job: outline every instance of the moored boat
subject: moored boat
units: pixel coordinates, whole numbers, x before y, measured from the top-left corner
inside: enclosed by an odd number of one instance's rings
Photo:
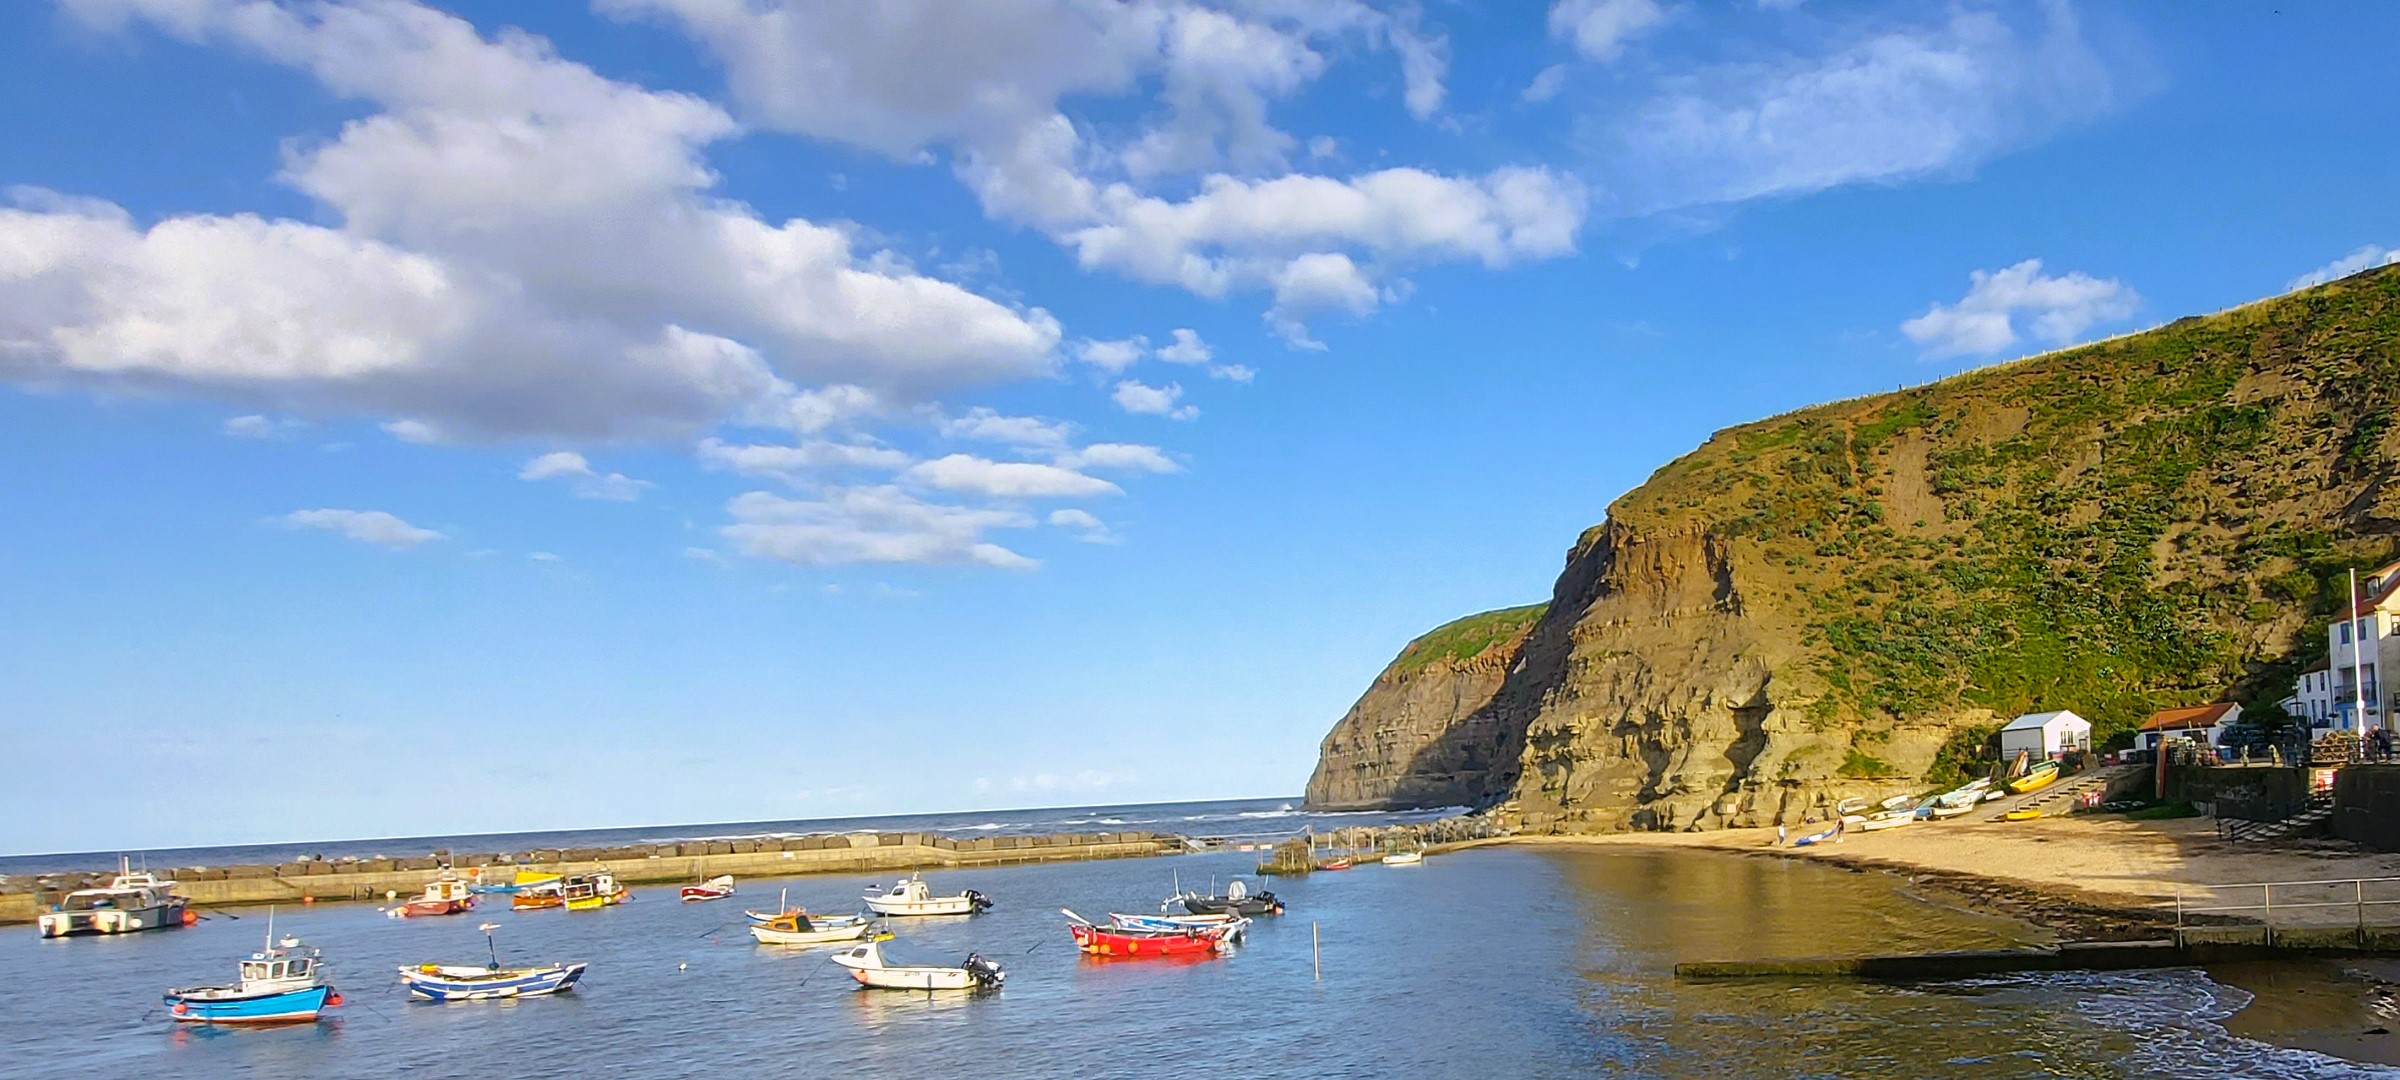
[[[1145,929],[1119,925],[1104,926],[1092,923],[1072,911],[1062,909],[1071,935],[1082,952],[1103,957],[1150,958],[1205,956],[1229,951],[1238,931],[1246,929],[1248,919],[1241,919],[1209,926],[1178,926],[1156,929]]]
[[[422,895],[393,909],[391,913],[397,917],[420,917],[460,913],[473,909],[475,900],[467,883],[453,877],[445,876],[427,884]]]
[[[320,951],[287,934],[280,942],[273,940],[270,915],[269,944],[240,963],[236,985],[169,990],[164,997],[171,1018],[178,1022],[217,1024],[263,1024],[315,1022],[325,1008],[342,1005],[341,997],[325,978]]]
[[[863,916],[812,916],[802,911],[793,910],[750,925],[749,932],[759,944],[786,946],[800,946],[854,941],[869,934],[871,923]]]
[[[972,889],[950,896],[933,896],[920,875],[913,874],[908,878],[900,880],[888,891],[870,890],[863,899],[869,909],[878,914],[892,916],[972,915],[992,908],[992,902],[982,894]]]
[[[398,968],[400,980],[414,999],[438,1002],[490,1000],[548,995],[572,989],[588,965],[582,962],[514,967],[503,967],[491,936],[499,925],[485,922],[481,927],[490,949],[490,962],[487,966],[426,964]]]
[[[629,890],[615,880],[612,874],[602,871],[584,875],[574,875],[567,878],[562,888],[564,906],[570,911],[587,911],[620,904],[629,898]]]
[[[682,887],[679,894],[681,900],[695,902],[722,899],[735,894],[735,879],[730,875],[720,875],[696,885],[690,885]]]
[[[121,868],[108,887],[76,890],[64,897],[54,910],[41,913],[37,918],[38,933],[44,938],[89,934],[115,934],[189,925],[195,920],[188,910],[189,899],[173,892],[177,882],[158,878],[146,871],[131,871],[128,861],[121,858]]]
[[[1169,916],[1165,915],[1154,916],[1110,913],[1110,927],[1139,932],[1178,932],[1195,928],[1205,929],[1226,928],[1229,936],[1238,943],[1245,938],[1250,919],[1243,916],[1227,914]]]
[[[1246,916],[1281,915],[1286,907],[1272,891],[1250,892],[1246,884],[1238,878],[1229,882],[1223,895],[1203,895],[1191,891],[1169,898],[1161,908],[1179,903],[1189,912],[1196,915],[1231,913]]]
[[[1337,871],[1351,869],[1354,863],[1347,856],[1326,861],[1318,865],[1317,869],[1325,871]]]
[[[520,870],[515,875],[511,905],[513,910],[535,910],[561,907],[564,902],[562,876],[557,874],[529,872]]]
[[[1422,863],[1424,856],[1421,850],[1397,851],[1386,855],[1382,860],[1383,864],[1389,866],[1397,866],[1418,865]]]
[[[880,941],[867,941],[834,956],[832,961],[847,970],[859,985],[871,988],[928,991],[951,990],[997,990],[1005,980],[1005,974],[1000,965],[977,954],[970,954],[962,963],[955,965],[892,963],[885,958]]]

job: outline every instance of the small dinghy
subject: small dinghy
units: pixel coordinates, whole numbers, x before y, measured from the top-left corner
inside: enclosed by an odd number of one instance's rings
[[[588,966],[582,962],[505,968],[498,957],[492,935],[499,925],[487,922],[480,927],[486,936],[491,958],[487,966],[425,964],[398,968],[400,980],[414,999],[438,1002],[475,1001],[548,995],[572,989]]]
[[[834,956],[833,962],[847,970],[861,986],[870,988],[927,991],[956,990],[997,990],[1004,982],[1005,974],[1000,965],[977,954],[971,954],[957,965],[890,963],[884,955],[881,942],[868,941]]]
[[[2059,763],[2053,760],[2045,760],[2034,765],[2022,776],[2009,782],[2007,786],[2010,792],[2022,794],[2041,789],[2058,780],[2061,774]]]
[[[1870,804],[1864,797],[1852,797],[1840,801],[1836,806],[1836,814],[1840,817],[1847,817],[1863,814]]]
[[[730,875],[720,875],[696,885],[683,886],[680,892],[680,899],[687,902],[710,901],[732,896],[735,892],[735,879]]]
[[[1857,824],[1857,828],[1867,831],[1876,831],[1900,827],[1912,824],[1919,820],[1917,807],[1910,807],[1888,809]]]
[[[1841,830],[1841,824],[1837,823],[1816,833],[1800,837],[1792,841],[1791,846],[1796,847],[1810,846],[1829,841],[1838,836]]]
[[[1250,920],[1243,916],[1227,914],[1170,916],[1166,915],[1153,916],[1110,913],[1111,928],[1150,933],[1172,933],[1194,928],[1207,929],[1221,927],[1229,928],[1229,936],[1239,943],[1245,936]]]
[[[2043,816],[2043,811],[2033,808],[2021,808],[2008,811],[2002,815],[2003,820],[2010,821],[2019,821],[2032,820]]]
[[[1179,903],[1189,912],[1196,915],[1231,913],[1246,916],[1277,915],[1284,913],[1285,905],[1270,891],[1250,892],[1243,881],[1235,879],[1228,883],[1226,892],[1222,895],[1204,895],[1188,892],[1169,898],[1167,905]]]
[[[975,890],[966,890],[959,894],[939,897],[931,895],[928,887],[916,873],[899,881],[888,892],[870,888],[864,899],[869,909],[879,915],[894,916],[972,915],[989,909],[993,906],[991,901]]]
[[[1249,920],[1244,918],[1208,926],[1176,926],[1158,929],[1139,929],[1120,925],[1103,926],[1092,923],[1070,910],[1062,909],[1072,936],[1082,952],[1096,956],[1138,958],[1187,957],[1220,954],[1230,950],[1236,937],[1246,930]]]
[[[1399,866],[1420,865],[1423,861],[1424,856],[1421,850],[1398,851],[1387,855],[1381,860],[1385,866]]]
[[[261,1024],[317,1022],[323,1009],[342,1005],[342,998],[326,979],[320,952],[288,934],[278,942],[273,938],[270,913],[269,945],[240,962],[236,985],[169,990],[163,998],[175,1022],[217,1024]]]
[[[749,925],[750,935],[761,944],[785,946],[801,946],[854,941],[869,934],[870,921],[861,916],[812,916],[801,910],[792,910]]]

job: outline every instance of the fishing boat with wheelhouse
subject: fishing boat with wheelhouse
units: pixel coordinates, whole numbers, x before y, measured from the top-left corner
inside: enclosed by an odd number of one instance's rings
[[[189,925],[196,920],[188,910],[189,899],[173,892],[178,883],[130,868],[129,861],[121,858],[121,868],[108,887],[76,890],[67,894],[53,910],[41,913],[36,920],[41,938],[94,934],[116,934]]]
[[[268,945],[239,963],[237,984],[170,990],[163,996],[170,1015],[176,1022],[214,1024],[271,1024],[315,1022],[326,1008],[341,1006],[343,999],[327,979],[320,951],[290,935],[274,940],[270,915]]]

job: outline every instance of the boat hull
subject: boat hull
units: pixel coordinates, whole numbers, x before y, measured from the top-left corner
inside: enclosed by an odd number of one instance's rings
[[[564,898],[555,894],[540,894],[518,893],[512,899],[512,911],[538,910],[562,907],[565,903]]]
[[[796,946],[828,944],[854,941],[868,934],[870,924],[863,919],[851,923],[832,925],[816,924],[814,929],[803,931],[778,929],[762,924],[749,926],[749,932],[761,945]]]
[[[885,897],[868,897],[864,899],[868,908],[878,914],[890,916],[921,916],[972,915],[981,910],[974,898],[964,895],[916,900]]]
[[[886,965],[879,948],[871,942],[833,956],[832,961],[846,970],[860,986],[875,989],[919,991],[968,991],[999,988],[1005,977],[998,965],[977,956],[970,956],[966,964],[958,966]]]
[[[608,906],[613,906],[623,903],[627,893],[618,892],[594,896],[569,898],[564,903],[565,908],[572,911],[584,911],[595,910]]]
[[[1259,894],[1236,900],[1219,897],[1185,896],[1182,902],[1188,912],[1195,915],[1225,914],[1229,913],[1247,916],[1278,915],[1284,912],[1283,904],[1270,894]]]
[[[474,903],[470,900],[418,900],[410,901],[403,905],[401,910],[405,917],[426,917],[461,913],[471,910]]]
[[[2059,769],[2049,769],[2030,774],[2008,784],[2008,790],[2013,793],[2022,794],[2042,789],[2057,781],[2059,777]]]
[[[214,1024],[274,1024],[314,1022],[330,1001],[339,1002],[332,986],[320,985],[302,989],[250,995],[232,994],[211,990],[175,991],[164,996],[170,1015],[175,1022]]]
[[[139,908],[112,908],[91,910],[44,912],[36,919],[40,935],[45,938],[90,935],[107,935],[179,927],[186,924],[187,903],[178,901]]]
[[[540,996],[571,990],[588,966],[584,962],[527,968],[497,970],[431,965],[399,969],[400,977],[412,998],[437,1002],[475,1001]]]
[[[1069,928],[1080,950],[1088,954],[1107,957],[1149,958],[1210,955],[1223,950],[1228,934],[1226,929],[1205,930],[1189,929],[1165,933],[1143,933],[1113,932],[1104,928],[1071,924]]]

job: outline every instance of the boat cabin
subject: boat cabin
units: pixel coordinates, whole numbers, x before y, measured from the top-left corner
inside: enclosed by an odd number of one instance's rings
[[[314,985],[317,981],[320,956],[314,948],[303,946],[298,938],[287,935],[276,947],[253,954],[238,965],[241,984],[245,989],[275,989]]]

